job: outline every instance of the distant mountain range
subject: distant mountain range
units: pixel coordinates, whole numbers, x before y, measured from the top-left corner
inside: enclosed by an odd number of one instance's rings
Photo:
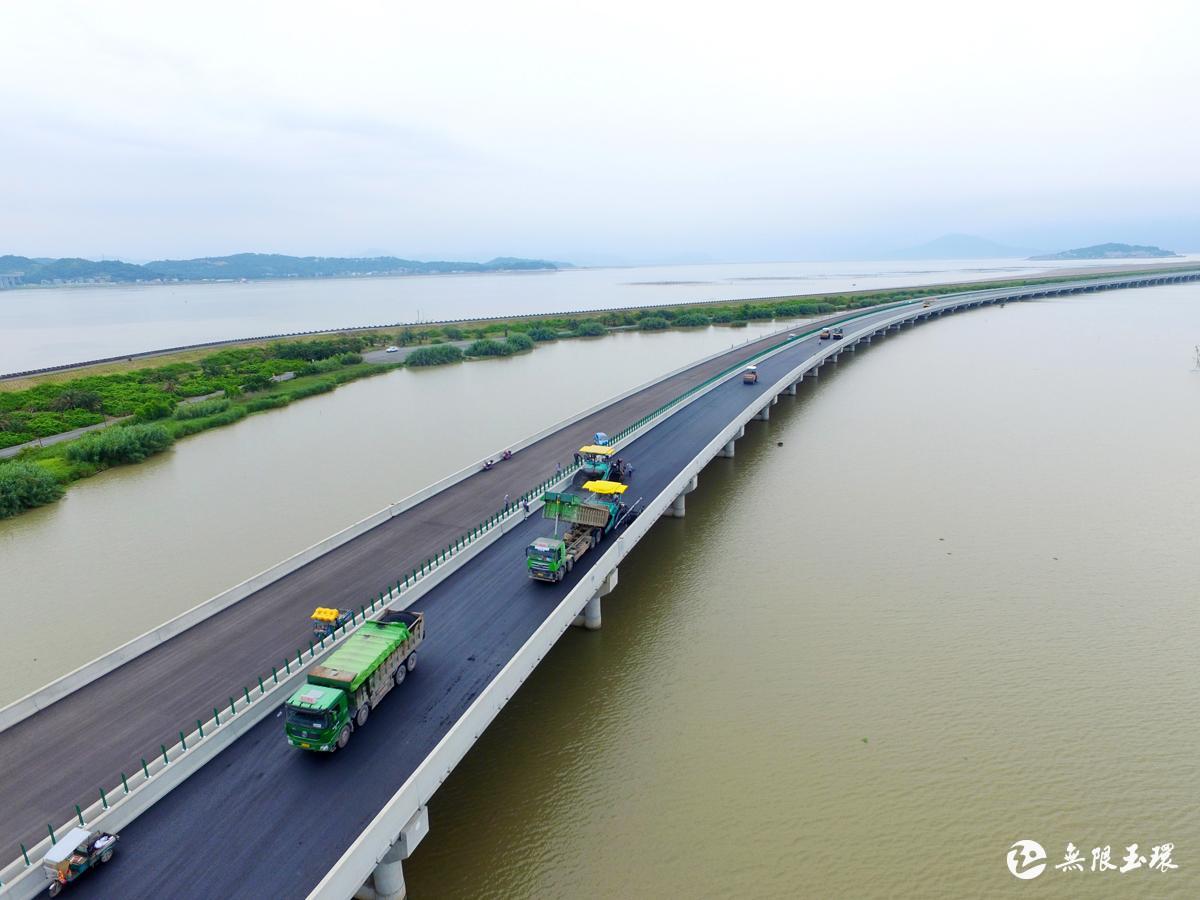
[[[1179,257],[1178,253],[1155,246],[1133,245],[1118,243],[1106,243],[1082,248],[1062,251],[1058,253],[1029,257],[1033,260],[1075,260],[1164,258]]]
[[[86,283],[155,283],[185,281],[229,281],[294,278],[364,277],[369,276],[555,270],[573,267],[569,263],[507,257],[499,257],[483,263],[455,261],[418,261],[386,256],[368,258],[298,257],[274,254],[245,253],[228,256],[180,260],[160,260],[138,265],[116,261],[97,261],[75,258],[30,258],[19,256],[0,256],[0,287]]]
[[[942,259],[988,259],[1001,258],[1016,259],[1025,258],[1039,251],[1032,249],[1007,246],[981,237],[964,234],[947,234],[923,244],[899,250],[885,255],[883,259],[929,260]]]

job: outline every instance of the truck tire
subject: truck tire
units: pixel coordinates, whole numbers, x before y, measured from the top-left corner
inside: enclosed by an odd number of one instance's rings
[[[405,664],[409,673],[416,669],[417,662],[417,654],[414,652],[407,657]]]
[[[58,896],[62,889],[62,883],[58,881],[53,881],[50,885],[48,891],[50,897],[54,897]]]
[[[111,847],[104,850],[101,854],[99,859],[101,863],[106,863],[110,861],[113,855],[113,850]]]
[[[394,686],[399,687],[404,682],[407,672],[406,666],[403,663],[397,667],[393,674]]]
[[[368,719],[370,710],[369,704],[363,703],[356,712],[355,717],[356,726],[360,728],[365,726]]]
[[[565,569],[568,574],[572,571],[574,559],[569,557],[566,563]]]
[[[336,744],[337,749],[342,749],[347,745],[350,738],[351,730],[350,725],[348,724],[344,726],[337,739]]]
[[[564,568],[561,566],[555,574],[555,579],[556,583],[561,583],[563,579],[564,575]]]

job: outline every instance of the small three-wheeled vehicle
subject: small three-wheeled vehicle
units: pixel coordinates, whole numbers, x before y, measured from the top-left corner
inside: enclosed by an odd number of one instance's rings
[[[330,635],[338,628],[352,621],[353,611],[348,609],[317,607],[311,617],[313,625],[313,634],[315,639],[319,640]]]
[[[758,380],[757,366],[751,365],[746,368],[743,372],[743,383],[748,384],[755,384]]]
[[[73,881],[85,872],[99,864],[108,862],[114,853],[118,835],[76,827],[72,829],[57,842],[43,858],[43,870],[50,880],[48,892],[50,897],[56,897],[62,890],[63,886]]]

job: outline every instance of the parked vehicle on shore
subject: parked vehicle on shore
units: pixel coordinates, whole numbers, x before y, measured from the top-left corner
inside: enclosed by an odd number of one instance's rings
[[[340,647],[307,674],[307,683],[295,691],[285,706],[285,732],[288,742],[299,748],[316,752],[332,752],[346,746],[353,731],[364,726],[372,709],[416,667],[416,650],[424,638],[423,614],[399,610],[386,612],[379,620],[366,622]]]

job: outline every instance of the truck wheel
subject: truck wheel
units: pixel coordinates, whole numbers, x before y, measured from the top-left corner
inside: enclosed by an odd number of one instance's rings
[[[101,863],[106,863],[110,861],[113,855],[113,850],[111,847],[104,850],[101,854],[99,859]]]
[[[567,560],[566,565],[566,571],[569,575],[573,568],[573,562],[574,562],[573,558]]]
[[[393,676],[394,684],[398,687],[404,682],[407,672],[405,665],[401,664],[395,669]]]
[[[555,574],[555,579],[556,583],[561,583],[563,579],[564,575],[564,568],[560,567]]]
[[[347,745],[350,738],[351,729],[348,723],[346,726],[344,726],[337,739],[336,745],[338,749],[342,749]]]
[[[48,891],[50,897],[54,897],[58,896],[62,889],[62,883],[58,881],[53,881],[50,885]]]
[[[405,664],[409,672],[415,670],[417,663],[417,655],[414,651],[408,657]]]
[[[364,703],[357,710],[355,719],[357,727],[361,728],[365,725],[369,716],[370,709],[368,704]]]

